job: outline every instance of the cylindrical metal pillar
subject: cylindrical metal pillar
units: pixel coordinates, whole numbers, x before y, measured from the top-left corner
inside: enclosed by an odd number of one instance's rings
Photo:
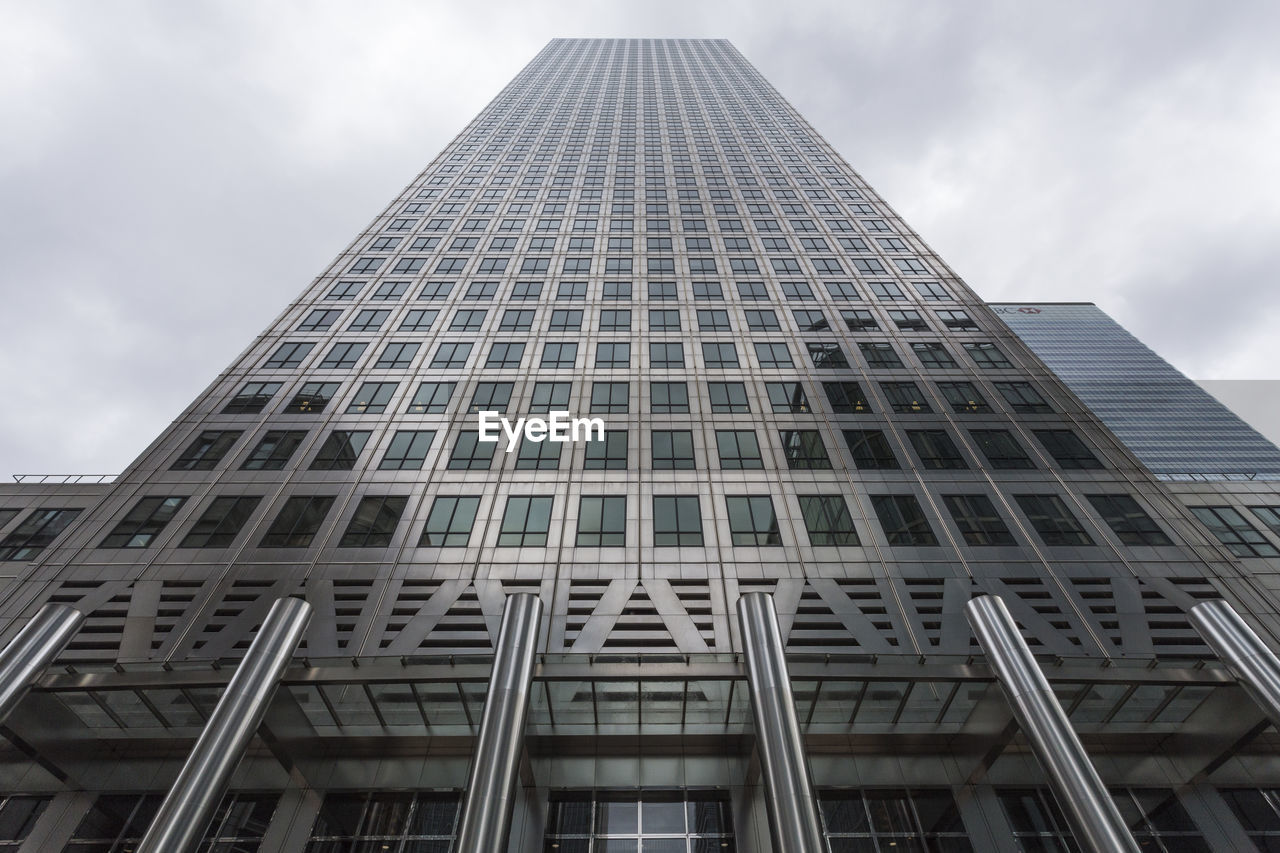
[[[1198,602],[1188,612],[1190,620],[1199,634],[1227,666],[1253,700],[1266,714],[1276,726],[1280,726],[1280,659],[1245,622],[1242,618],[1225,600],[1215,599]]]
[[[137,849],[137,853],[190,853],[196,849],[249,742],[258,728],[281,678],[303,636],[311,615],[311,605],[299,598],[287,597],[276,601],[220,698],[205,727]]]
[[[1139,848],[1109,794],[1011,615],[1000,598],[992,595],[981,595],[969,601],[966,608],[968,618],[987,658],[1009,701],[1014,715],[1033,748],[1059,802],[1070,822],[1077,841],[1086,849],[1095,853],[1139,853]]]
[[[471,762],[455,852],[460,853],[498,853],[507,849],[507,838],[514,801],[513,796],[530,696],[542,606],[541,598],[531,593],[515,593],[506,598],[495,655],[494,664]]]
[[[67,605],[50,603],[43,606],[0,652],[0,722],[4,721],[26,694],[34,682],[64,648],[79,629],[85,617],[82,612]]]
[[[806,763],[804,748],[795,708],[780,629],[772,597],[764,592],[750,592],[740,596],[737,605],[745,654],[758,753],[766,784],[768,809],[775,853],[821,853],[824,849],[814,794]]]

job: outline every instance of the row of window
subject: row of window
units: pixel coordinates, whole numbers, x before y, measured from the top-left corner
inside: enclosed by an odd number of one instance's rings
[[[963,470],[971,467],[946,428],[904,430],[923,470]],[[284,470],[307,437],[307,430],[267,430],[240,464],[240,471]],[[993,470],[1032,470],[1038,466],[1008,429],[970,429],[968,434]],[[372,436],[372,430],[337,429],[330,432],[307,468],[314,471],[353,470]],[[693,429],[655,429],[650,431],[651,470],[692,470],[698,466]],[[861,470],[894,470],[902,467],[889,437],[880,429],[841,430],[855,467]],[[778,442],[789,469],[820,470],[834,467],[819,429],[778,429]],[[721,470],[762,469],[766,467],[758,433],[752,429],[722,429],[714,431],[717,457]],[[204,430],[176,458],[170,470],[213,470],[245,433],[239,430]],[[396,430],[376,468],[380,470],[421,470],[437,435],[437,430]],[[1083,440],[1068,428],[1031,431],[1060,467],[1071,470],[1102,469],[1103,464]],[[585,469],[623,470],[630,467],[629,430],[608,429],[586,441],[582,464]],[[446,470],[490,470],[502,440],[481,441],[479,431],[460,431],[445,465]],[[559,470],[564,441],[534,440],[524,437],[516,450],[515,469]]]
[[[469,281],[460,298],[469,301],[491,301],[500,297],[504,300],[530,301],[542,299],[545,281],[523,279],[513,282],[509,291],[501,292],[502,282],[484,279]],[[630,301],[635,294],[632,280],[605,280],[599,283],[598,293],[593,294],[591,282],[571,280],[558,282],[554,296],[555,301],[585,301],[589,299],[608,301]],[[735,279],[733,293],[743,302],[777,301],[763,280]],[[340,279],[324,294],[323,301],[346,302],[357,300],[369,282],[361,279]],[[776,282],[781,298],[793,302],[815,301],[819,298],[810,282],[800,279],[788,279]],[[697,280],[689,283],[687,296],[695,301],[714,302],[725,301],[728,292],[720,281]],[[409,291],[412,281],[400,279],[382,280],[365,299],[382,302],[399,300]],[[644,293],[649,301],[674,301],[682,298],[680,282],[668,280],[646,280]],[[822,280],[823,288],[830,299],[841,301],[863,301],[863,294],[853,281]],[[417,300],[434,301],[446,300],[453,294],[457,279],[426,280],[417,296]],[[879,301],[892,303],[908,301],[909,296],[894,281],[871,281],[866,284]],[[946,293],[937,282],[915,282],[918,298],[940,300],[946,297],[924,295],[928,293]],[[937,315],[947,327],[963,330],[973,322],[960,314]],[[522,270],[522,274],[547,272],[543,270]],[[418,271],[407,268],[393,272],[404,273]],[[404,261],[425,262],[423,257]]]
[[[310,546],[337,499],[333,494],[288,497],[257,546],[264,548],[304,548]],[[984,494],[946,494],[941,497],[965,544],[976,546],[1013,546],[1019,544],[990,497]],[[389,547],[409,502],[407,495],[362,496],[336,547]],[[1096,543],[1060,496],[1053,494],[1022,494],[1012,496],[1045,546],[1090,546]],[[935,547],[941,543],[916,496],[909,494],[870,495],[872,507],[889,545]],[[101,542],[102,548],[145,548],[152,544],[188,499],[180,496],[142,497]],[[179,548],[229,547],[259,505],[262,496],[216,497],[180,543]],[[418,547],[466,547],[476,527],[480,496],[436,496],[417,542]],[[553,496],[507,496],[496,541],[498,547],[543,547],[549,543]],[[783,541],[772,498],[767,495],[724,496],[731,546],[781,546]],[[627,500],[626,495],[584,496],[579,497],[575,545],[595,547],[626,546]],[[840,495],[801,495],[797,498],[811,546],[856,546],[862,544],[844,497]],[[702,505],[698,496],[653,496],[653,546],[700,546],[704,545]],[[1154,546],[1172,544],[1170,539],[1130,495],[1096,494],[1085,497],[1124,544]]]
[[[365,369],[403,370],[412,368],[423,344],[413,341],[389,341]],[[367,342],[337,340],[312,367],[339,370],[359,367],[369,346]],[[423,367],[454,370],[466,368],[475,347],[475,341],[439,341]],[[837,342],[807,341],[804,348],[814,370],[857,370]],[[701,367],[708,369],[738,369],[744,366],[736,341],[701,341]],[[751,343],[756,363],[745,366],[773,370],[797,367],[789,344],[784,341],[758,341]],[[606,371],[632,368],[632,341],[596,341],[592,367]],[[491,342],[481,368],[490,369],[515,369],[521,367],[529,344],[525,341],[498,341]],[[686,356],[683,341],[650,341],[647,369],[681,369],[694,366]],[[313,342],[289,341],[280,344],[262,364],[262,369],[291,369],[299,367],[316,347]],[[544,341],[538,367],[546,369],[568,369],[577,366],[579,343],[575,341]],[[902,369],[906,367],[898,353],[889,342],[861,342],[858,347],[869,369]],[[944,345],[934,340],[912,344],[912,352],[927,369],[955,369],[959,366]],[[982,367],[1007,362],[993,345],[965,344],[965,350]],[[996,385],[1031,387],[1029,383],[1003,382]],[[1036,393],[1037,404],[1048,406]]]
[[[356,311],[344,327],[345,332],[380,332],[393,312],[383,308],[364,308]],[[545,312],[545,332],[579,331],[583,329],[585,309],[557,308]],[[448,325],[437,331],[479,331],[490,321],[487,309],[455,308]],[[629,332],[633,330],[633,311],[628,308],[604,308],[599,310],[595,331]],[[728,309],[700,308],[694,312],[698,332],[724,332],[735,331]],[[511,308],[503,311],[495,328],[499,331],[533,331],[538,310],[534,308]],[[679,308],[652,308],[647,310],[648,332],[677,332],[684,331]],[[294,330],[301,332],[327,331],[335,325],[344,312],[340,309],[318,308],[309,312]],[[437,309],[410,309],[400,320],[397,331],[418,332],[431,331],[442,312]],[[782,327],[774,309],[745,308],[741,312],[747,331],[781,331]],[[821,309],[793,309],[790,313],[799,332],[820,332],[832,329],[828,316]],[[879,331],[880,325],[873,313],[865,309],[840,311],[841,320],[851,332]],[[901,331],[930,331],[931,327],[917,311],[893,309],[887,315]],[[943,325],[954,331],[976,331],[978,327],[964,310],[942,310],[933,312]],[[495,293],[489,282],[473,282],[468,292],[480,285],[478,293]],[[575,283],[561,283],[560,292],[581,293]]]

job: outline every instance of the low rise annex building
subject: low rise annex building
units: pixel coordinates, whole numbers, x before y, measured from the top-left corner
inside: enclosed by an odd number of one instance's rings
[[[28,482],[0,486],[0,718],[0,851],[560,852],[770,851],[1265,850],[1280,844],[1280,743],[1273,728],[1279,495],[1258,482],[1235,494],[1171,491],[1054,374],[727,41],[554,39],[123,473],[110,482]],[[527,420],[557,412],[602,422],[588,441],[535,440]],[[507,418],[516,439],[481,440],[481,413]],[[1197,515],[1191,503],[1234,513]]]

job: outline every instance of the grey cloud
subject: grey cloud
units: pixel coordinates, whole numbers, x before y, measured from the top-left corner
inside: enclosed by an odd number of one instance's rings
[[[1055,5],[1016,3],[489,3],[154,3],[4,2],[0,53],[0,243],[4,316],[0,371],[8,403],[0,411],[0,475],[17,471],[113,471],[122,468],[246,345],[549,39],[557,35],[729,37],[980,294],[990,299],[1095,300],[1188,374],[1205,378],[1268,377],[1280,354],[1265,320],[1280,314],[1280,292],[1266,274],[1279,267],[1276,139],[1280,66],[1273,43],[1280,7],[1262,3],[1088,2]],[[1246,312],[1214,310],[1222,302],[1250,306]]]

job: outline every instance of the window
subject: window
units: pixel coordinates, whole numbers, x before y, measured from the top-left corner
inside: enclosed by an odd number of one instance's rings
[[[651,331],[679,331],[681,327],[679,311],[674,309],[649,309],[649,326]]]
[[[514,286],[510,298],[513,300],[534,300],[540,297],[542,282],[530,281],[517,281]]]
[[[1048,413],[1053,411],[1049,405],[1029,382],[994,382],[993,384],[1014,411],[1020,413]]]
[[[596,851],[653,851],[657,853],[691,850],[700,853],[726,853],[734,848],[729,803],[715,799],[716,793],[688,791],[658,791],[648,789],[638,792],[601,792],[577,791],[553,792],[545,841],[540,850],[585,853],[588,849]]]
[[[821,331],[829,329],[830,325],[824,313],[819,310],[811,310],[793,309],[792,314],[798,328],[803,332]]]
[[[956,363],[941,343],[935,342],[914,342],[911,346],[916,356],[925,368],[947,369],[957,367]]]
[[[872,291],[879,300],[891,301],[904,300],[906,296],[895,283],[887,281],[870,282]],[[885,269],[876,261],[867,259],[875,265],[875,272],[883,273]],[[855,260],[855,264],[863,273],[871,270],[862,268],[862,264]]]
[[[423,382],[419,386],[407,409],[408,414],[437,414],[445,412],[449,401],[456,386],[456,382]]]
[[[17,527],[0,542],[0,561],[31,561],[45,548],[81,513],[81,509],[40,508],[31,512]]]
[[[487,313],[487,309],[457,309],[454,314],[449,327],[449,331],[473,331],[482,329]]]
[[[905,367],[893,346],[887,342],[860,342],[857,346],[870,367],[890,369]]]
[[[20,514],[21,510],[17,509],[0,509],[0,528],[4,527]]]
[[[590,412],[594,414],[602,413],[607,414],[614,414],[627,413],[629,409],[629,382],[593,382],[590,405]]]
[[[1077,470],[1084,469],[1100,469],[1104,467],[1087,445],[1070,429],[1033,430],[1035,436],[1060,466],[1065,469]]]
[[[322,413],[339,388],[339,382],[309,382],[302,385],[282,411],[287,414],[317,414]]]
[[[335,500],[334,496],[311,495],[289,497],[258,546],[265,548],[303,548],[308,547],[319,530]]]
[[[899,413],[931,413],[932,409],[921,393],[915,382],[881,382],[880,386],[893,411]]]
[[[651,413],[664,414],[689,413],[689,402],[687,386],[684,382],[654,382],[650,384],[651,408]]]
[[[770,496],[728,496],[725,498],[732,545],[763,546],[780,546],[782,541],[775,512]]]
[[[401,280],[392,281],[390,280],[380,283],[370,298],[374,300],[386,301],[397,300],[406,292],[409,282]]]
[[[516,368],[520,365],[525,347],[525,342],[503,342],[499,341],[492,344],[485,364],[485,368]]]
[[[399,331],[426,331],[430,329],[439,315],[439,310],[423,309],[412,309],[406,312],[404,319],[399,327]]]
[[[371,435],[371,431],[333,430],[326,439],[317,453],[310,466],[310,470],[352,470],[355,462]]]
[[[1004,811],[1013,830],[1013,840],[1017,848],[1050,851],[1068,851],[1077,849],[1072,832],[1055,800],[1046,789],[1001,789],[997,792]],[[1143,849],[1157,850],[1162,848],[1155,846]],[[1180,850],[1191,848],[1176,848]]]
[[[214,499],[178,546],[180,548],[229,548],[237,536],[261,501],[260,496],[223,496]]]
[[[1279,551],[1266,540],[1265,536],[1246,521],[1236,508],[1228,506],[1201,506],[1191,507],[1191,511],[1232,554],[1238,557],[1272,557],[1280,555]]]
[[[846,369],[850,367],[847,358],[838,344],[826,342],[808,342],[806,346],[810,357],[815,369]]]
[[[535,442],[526,437],[521,440],[515,466],[516,470],[553,470],[558,469],[563,443],[545,440]]]
[[[1269,529],[1278,536],[1280,536],[1280,507],[1258,506],[1250,506],[1249,508],[1258,519]]]
[[[748,329],[755,331],[771,331],[780,329],[779,321],[774,311],[770,309],[746,309],[745,313]]]
[[[1122,543],[1129,545],[1159,546],[1172,544],[1171,540],[1159,527],[1133,497],[1126,494],[1094,494],[1085,496],[1093,507],[1115,533]]]
[[[745,301],[768,299],[768,290],[762,281],[739,281],[735,283],[741,299]],[[734,272],[745,272],[749,270],[738,270],[738,261],[735,259],[730,262],[734,265]],[[757,272],[754,260],[750,260],[751,272]]]
[[[337,547],[389,547],[407,502],[407,498],[402,496],[363,496],[360,501]]]
[[[937,540],[915,495],[872,495],[871,499],[878,518],[889,544],[924,547],[938,545]]]
[[[226,454],[243,433],[242,431],[203,431],[187,447],[172,465],[170,470],[212,470]]]
[[[946,300],[952,298],[948,291],[938,282],[912,282],[913,286],[923,300],[932,301]],[[884,244],[884,237],[879,241]]]
[[[723,332],[732,331],[727,310],[721,309],[698,309],[696,313],[699,331]]]
[[[704,544],[702,531],[699,498],[695,496],[663,496],[655,495],[653,499],[654,533],[654,546],[700,546]]]
[[[649,346],[650,352],[650,367],[658,369],[684,368],[683,344],[679,342],[651,342]]]
[[[583,468],[589,470],[625,470],[628,466],[628,434],[626,430],[604,430],[603,440],[592,438],[586,442]]]
[[[471,431],[463,431],[458,434],[451,456],[447,464],[447,470],[489,470],[498,445],[498,441],[479,441],[479,432]]]
[[[383,309],[362,309],[357,313],[352,321],[347,327],[347,331],[364,332],[377,331],[390,315],[390,311]]]
[[[439,496],[434,500],[417,547],[464,547],[468,544],[480,501],[479,497],[469,496]]]
[[[597,343],[595,367],[599,368],[616,369],[629,367],[630,358],[630,342],[608,342],[602,341]]]
[[[1008,430],[969,430],[970,434],[981,451],[987,459],[992,469],[1003,470],[1028,470],[1036,467],[1032,460]]]
[[[144,548],[150,545],[158,534],[163,530],[186,501],[185,495],[177,497],[145,497],[139,500],[104,539],[98,547],[107,548]]]
[[[857,468],[861,470],[895,469],[899,468],[899,464],[885,435],[879,430],[844,430],[843,434]]]
[[[560,282],[557,288],[556,300],[561,301],[578,301],[585,300],[587,292],[587,282],[566,282]]]
[[[997,512],[990,498],[983,494],[972,495],[944,495],[943,499],[966,544],[976,546],[998,546],[1015,545],[1016,541]]]
[[[773,382],[765,384],[772,411],[776,413],[808,414],[811,410],[802,385],[798,382]]]
[[[269,401],[281,387],[281,383],[275,382],[248,382],[241,389],[227,404],[222,410],[222,414],[252,414],[261,412]]]
[[[571,368],[575,365],[578,344],[569,342],[548,342],[544,345],[540,367],[551,369]]]
[[[499,330],[507,332],[522,331],[530,331],[535,313],[534,309],[509,309],[504,312],[499,325]]]
[[[873,331],[879,330],[879,325],[871,311],[862,309],[840,311],[842,319],[849,330],[854,332]]]
[[[830,469],[832,466],[820,434],[818,430],[780,430],[779,435],[789,469]]]
[[[306,431],[268,431],[259,442],[241,466],[241,470],[282,470],[294,452],[306,437]]]
[[[580,309],[554,309],[551,314],[547,330],[554,332],[571,331],[580,331],[584,312]]]
[[[765,342],[753,344],[761,368],[778,368],[793,367],[793,362],[787,344],[780,342]]]
[[[416,851],[445,851],[451,849],[456,829],[459,800],[457,794],[432,792],[404,793],[379,791],[372,793],[332,793],[325,795],[305,850],[314,853],[321,851]],[[218,853],[223,853],[223,848],[213,848]]]
[[[649,298],[653,300],[674,300],[677,296],[677,290],[675,282],[655,281],[650,281],[647,288]]]
[[[580,500],[576,544],[580,546],[595,546],[599,547],[622,546],[626,545],[626,496],[582,496]]]
[[[349,414],[377,414],[385,412],[388,404],[393,396],[398,384],[393,382],[365,382],[359,389],[345,411]]]
[[[603,309],[600,313],[600,331],[629,331],[631,327],[631,311],[627,309]]]
[[[499,532],[497,546],[502,547],[537,547],[546,546],[553,499],[549,497],[535,497],[513,496],[508,498],[504,515]]]
[[[955,413],[963,414],[970,413],[983,413],[990,412],[991,408],[971,382],[939,382],[938,387],[947,403]]]
[[[339,341],[333,344],[319,364],[320,368],[343,369],[354,367],[367,347],[367,343]]]
[[[273,353],[264,363],[264,368],[285,369],[297,367],[315,346],[311,343],[287,342],[279,345]]]
[[[838,495],[803,495],[798,497],[811,546],[834,546],[859,545],[860,543],[844,498]]]
[[[724,301],[723,289],[718,282],[700,281],[694,281],[692,284],[692,291],[695,300],[702,301]]]
[[[818,805],[826,835],[833,851],[915,851],[945,851],[949,853],[972,853],[972,847],[950,791],[943,789],[869,789],[864,791],[838,790],[820,792]]]
[[[832,299],[841,300],[860,300],[862,297],[853,282],[845,281],[825,281],[824,285],[828,291]]]
[[[918,312],[914,310],[893,309],[888,312],[889,318],[901,331],[929,331],[929,327]]]
[[[706,368],[716,368],[720,369],[738,367],[739,363],[735,345],[731,342],[702,342],[702,352]]]
[[[779,284],[785,299],[797,301],[811,300],[815,298],[813,291],[807,283],[802,281],[784,281]]]
[[[726,470],[749,469],[760,469],[764,467],[760,448],[756,434],[751,430],[716,430],[717,447],[721,468]]]
[[[435,431],[429,430],[399,430],[393,436],[386,453],[379,464],[379,470],[420,470],[423,464],[428,450],[434,439]]]
[[[935,430],[908,430],[907,435],[922,464],[925,469],[936,469],[955,470],[968,468],[968,466],[948,433],[940,428]]]
[[[552,411],[567,411],[571,395],[571,382],[537,382],[534,387],[530,402],[527,409],[529,413],[546,413]]]
[[[668,470],[673,469],[686,470],[695,468],[692,433],[688,430],[654,430],[651,435],[652,439],[652,467],[656,470]]]
[[[349,301],[354,300],[356,296],[364,286],[366,282],[360,281],[340,281],[327,293],[325,300],[344,301]]]
[[[1054,494],[1040,495],[1014,495],[1015,499],[1044,543],[1050,546],[1060,545],[1089,546],[1094,544],[1091,538],[1060,497]]]
[[[935,314],[947,329],[954,331],[978,331],[979,328],[972,318],[963,310],[936,310]]]
[[[328,329],[337,319],[342,314],[341,310],[333,309],[317,309],[310,312],[302,321],[297,328],[298,331],[320,331]]]

